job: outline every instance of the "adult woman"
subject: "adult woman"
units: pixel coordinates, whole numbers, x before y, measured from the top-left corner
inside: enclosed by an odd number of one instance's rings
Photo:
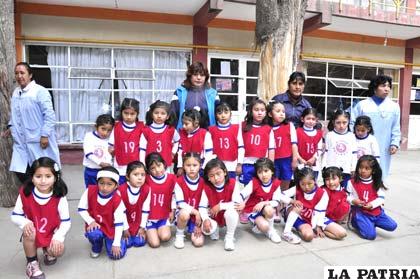
[[[28,63],[20,62],[15,66],[15,78],[19,86],[13,92],[11,103],[11,114],[9,124],[10,130],[14,141],[12,158],[10,167],[10,171],[14,171],[22,182],[28,177],[26,174],[29,166],[37,159],[41,157],[48,157],[59,163],[59,152],[54,129],[55,123],[55,115],[52,104],[51,95],[45,88],[32,81],[32,70]]]
[[[351,110],[351,126],[353,126],[356,118],[361,115],[365,115],[370,117],[375,135],[381,135],[376,137],[377,138],[380,150],[380,163],[383,175],[382,176],[384,180],[387,176],[389,171],[391,156],[396,153],[399,147],[401,138],[400,125],[400,109],[397,103],[388,98],[387,97],[391,90],[392,86],[392,78],[384,75],[378,75],[371,80],[369,86],[369,90],[372,95],[371,97],[361,101]]]
[[[177,129],[182,128],[182,114],[186,109],[199,108],[202,118],[202,122],[200,126],[203,128],[216,124],[215,115],[215,107],[220,101],[217,91],[209,86],[209,73],[208,71],[201,62],[194,62],[189,66],[186,74],[186,78],[181,86],[178,87],[174,93],[171,103],[171,111],[177,116]]]
[[[302,95],[305,85],[305,81],[306,81],[304,73],[295,71],[289,76],[288,85],[288,90],[284,93],[279,94],[273,97],[272,100],[276,100],[281,102],[285,107],[286,119],[291,122],[297,127],[300,125],[302,112],[307,108],[311,108],[311,105]]]

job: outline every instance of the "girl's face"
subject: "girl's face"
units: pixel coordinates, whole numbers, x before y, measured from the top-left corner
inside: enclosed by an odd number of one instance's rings
[[[310,193],[315,187],[315,182],[313,178],[308,176],[306,176],[299,181],[299,185],[303,192],[308,193]]]
[[[314,128],[317,122],[317,117],[313,114],[309,114],[301,118],[301,120],[304,125],[305,126],[309,128]]]
[[[257,123],[261,123],[264,119],[266,115],[266,108],[264,104],[258,103],[252,107],[252,113],[253,121]]]
[[[183,162],[183,165],[184,171],[188,178],[192,179],[196,179],[198,177],[200,168],[200,162],[196,159],[198,158],[190,157]]]
[[[336,176],[337,175],[333,175],[331,176],[326,178],[325,181],[326,186],[331,190],[335,190],[339,188],[340,184],[340,177]]]
[[[391,88],[389,82],[384,83],[386,84],[382,84],[377,87],[375,91],[375,95],[378,97],[383,99],[387,97],[391,90]]]
[[[191,80],[191,84],[195,87],[202,87],[204,84],[206,77],[206,76],[200,73],[195,73],[197,74],[192,75],[190,79]]]
[[[342,115],[339,115],[334,121],[334,128],[337,132],[342,133],[346,132],[348,129],[349,120],[346,116]]]
[[[278,124],[282,123],[285,119],[286,118],[285,109],[284,105],[280,103],[276,103],[278,104],[275,104],[271,112],[269,113],[273,120],[274,124]]]
[[[356,127],[355,125],[355,133],[357,137],[362,138],[366,137],[370,131],[370,129],[365,126],[361,125],[357,125]]]
[[[219,167],[215,167],[211,169],[210,170],[208,173],[208,178],[211,183],[216,186],[219,186],[224,184],[227,173],[226,171]]]
[[[290,93],[292,96],[293,97],[297,99],[298,98],[301,96],[305,86],[305,83],[301,80],[294,80],[288,84],[288,89]]]
[[[111,130],[112,132],[113,126],[110,124],[103,124],[97,127],[96,126],[96,130],[98,135],[101,139],[106,139],[110,136]]]
[[[133,170],[132,170],[127,178],[131,186],[136,187],[136,188],[140,187],[145,183],[146,173],[145,169],[141,167],[138,167]]]
[[[122,111],[122,120],[127,124],[134,124],[136,122],[138,114],[137,113],[133,108],[127,108]]]
[[[365,179],[367,179],[371,177],[373,172],[372,168],[369,161],[362,161],[359,166],[358,170],[357,170],[360,177],[360,178]]]
[[[99,192],[103,195],[107,195],[113,192],[117,187],[117,183],[113,180],[111,178],[105,177],[103,177],[98,180],[98,186]]]
[[[32,181],[37,190],[42,193],[45,194],[51,193],[52,189],[53,191],[53,186],[55,182],[55,177],[51,169],[47,167],[40,167],[38,168],[37,168],[32,178]]]
[[[158,107],[154,109],[152,113],[152,117],[153,121],[157,124],[164,124],[165,122],[168,118],[168,113],[165,108]]]
[[[188,118],[185,118],[182,120],[183,124],[183,129],[188,133],[190,133],[197,129],[199,126],[199,125],[198,121],[195,121],[195,122]]]
[[[225,125],[229,123],[231,118],[231,111],[228,111],[224,110],[216,113],[216,117],[218,122],[223,125]]]
[[[165,165],[161,162],[155,162],[151,164],[149,171],[152,176],[157,177],[162,177],[165,173]]]
[[[271,180],[274,174],[271,169],[264,167],[261,168],[257,170],[257,175],[260,180],[263,184],[268,184]]]
[[[15,69],[15,78],[17,82],[21,88],[25,88],[31,81],[32,75],[31,73],[30,75],[27,69],[24,65],[17,65]]]

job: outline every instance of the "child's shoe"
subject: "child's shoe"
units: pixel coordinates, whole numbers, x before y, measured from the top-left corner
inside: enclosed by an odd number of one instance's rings
[[[288,243],[295,244],[299,244],[301,241],[300,237],[296,235],[291,232],[285,232],[287,233],[283,233],[281,238],[288,242]]]
[[[46,249],[43,250],[44,254],[44,264],[48,266],[51,265],[55,264],[57,261],[57,257],[50,256],[47,251]]]
[[[98,258],[100,255],[100,253],[97,253],[93,251],[90,251],[90,257],[93,258]]]
[[[248,224],[249,220],[248,219],[248,214],[242,212],[241,214],[240,212],[239,219],[241,224]]]
[[[44,279],[46,278],[45,275],[41,270],[38,261],[32,261],[27,264],[26,271],[27,276],[31,279]]]
[[[281,238],[278,234],[274,229],[267,231],[267,237],[274,243],[279,243],[281,242]]]
[[[184,244],[184,237],[185,237],[184,235],[176,234],[175,238],[174,247],[178,249],[183,249],[185,245]]]
[[[224,249],[227,251],[233,251],[235,249],[234,238],[232,237],[225,237],[224,244]]]
[[[252,228],[252,232],[255,234],[262,234],[262,232],[258,229],[257,225],[254,225]]]

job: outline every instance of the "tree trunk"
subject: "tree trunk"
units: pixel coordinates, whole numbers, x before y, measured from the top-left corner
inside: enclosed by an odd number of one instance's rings
[[[300,50],[305,11],[307,6],[307,0],[260,0],[256,2],[256,44],[261,47],[260,59],[258,91],[258,95],[265,100],[270,100],[272,96],[284,92],[287,88],[287,82],[290,74],[295,71],[299,56]]]
[[[10,114],[10,106],[14,76],[14,68],[16,56],[15,47],[14,11],[14,0],[2,0],[0,6],[0,95],[0,128],[1,134],[7,127]],[[14,174],[8,170],[10,164],[12,152],[12,141],[11,137],[6,138],[2,135],[0,138],[0,206],[9,207],[14,205],[18,192],[18,182]]]

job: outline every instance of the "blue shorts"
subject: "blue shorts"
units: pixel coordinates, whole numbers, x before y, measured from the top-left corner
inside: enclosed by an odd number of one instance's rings
[[[146,228],[147,230],[152,229],[158,229],[163,226],[169,226],[170,224],[168,219],[161,219],[159,220],[151,220],[147,221]]]
[[[248,215],[248,219],[252,224],[256,224],[255,223],[256,218],[260,216],[264,217],[261,211],[259,212],[253,212]]]
[[[99,170],[100,169],[96,169],[85,167],[84,172],[84,176],[85,186],[87,189],[88,185],[97,185],[97,174]]]
[[[299,229],[300,226],[304,224],[307,224],[311,226],[312,225],[306,222],[306,221],[299,217],[298,217],[294,224],[293,223],[293,227],[296,229]],[[334,222],[330,219],[326,217],[325,216],[324,223],[322,229],[326,229],[324,228],[329,224]]]
[[[283,180],[290,181],[292,177],[293,173],[292,166],[292,157],[286,157],[288,158],[283,158],[275,159],[274,163],[275,167],[275,176],[281,180]]]
[[[92,251],[96,253],[100,253],[102,250],[104,242],[105,241],[106,252],[109,258],[115,260],[120,259],[124,257],[127,250],[126,243],[122,238],[120,243],[121,253],[119,258],[115,258],[112,254],[112,249],[113,239],[106,237],[104,233],[99,229],[97,229],[90,232],[85,232],[85,236],[89,241],[92,245]]]
[[[247,185],[252,179],[255,175],[255,169],[254,164],[243,164],[242,167],[242,173],[239,178],[239,182],[240,182],[245,185]]]

